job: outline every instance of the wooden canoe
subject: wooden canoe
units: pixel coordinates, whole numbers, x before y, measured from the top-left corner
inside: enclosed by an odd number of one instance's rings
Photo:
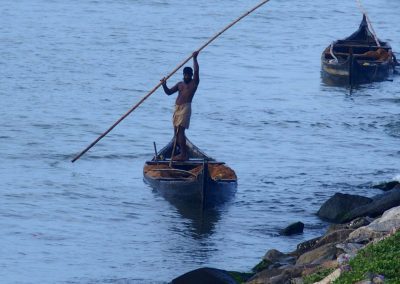
[[[173,145],[173,140],[157,153],[154,156],[151,160],[146,161],[143,170],[144,180],[153,188],[169,200],[198,203],[205,207],[209,207],[220,204],[228,200],[234,195],[237,185],[237,177],[234,171],[223,162],[217,161],[207,155],[187,139],[187,151],[190,158],[186,161],[173,161],[171,167],[169,167]],[[174,153],[179,154],[179,146]]]
[[[390,74],[394,71],[396,61],[389,43],[381,41],[375,37],[369,28],[366,16],[364,15],[358,30],[348,37],[342,40],[335,41],[324,50],[321,57],[321,73],[323,81],[330,85],[350,85],[350,86],[386,80]]]

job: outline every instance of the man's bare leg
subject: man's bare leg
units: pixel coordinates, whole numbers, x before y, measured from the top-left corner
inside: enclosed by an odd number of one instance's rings
[[[185,128],[180,126],[179,127],[177,134],[177,144],[179,145],[181,153],[177,156],[176,155],[176,160],[180,161],[184,161],[188,159],[187,149],[186,145]]]
[[[178,140],[177,136],[179,129],[178,127],[174,127],[173,147],[172,149],[171,156],[171,160],[169,166],[171,167],[173,159],[175,161],[177,156],[175,155],[176,147],[178,143],[177,138]]]

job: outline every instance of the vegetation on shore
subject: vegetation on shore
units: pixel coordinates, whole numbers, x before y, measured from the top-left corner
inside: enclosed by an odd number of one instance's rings
[[[371,243],[361,250],[358,253],[349,263],[348,267],[334,283],[337,284],[351,284],[366,279],[381,278],[386,283],[400,283],[400,231],[395,234],[377,243]]]
[[[375,283],[395,284],[400,283],[400,230],[393,235],[383,240],[376,243],[371,243],[359,251],[355,257],[350,260],[348,264],[341,267],[342,271],[341,276],[332,283],[335,284],[352,284],[364,280],[375,280]],[[323,268],[312,274],[303,277],[304,284],[311,284],[320,281],[333,272],[334,268]],[[250,273],[242,273],[230,271],[229,274],[234,278],[237,283],[244,283],[254,274]],[[263,262],[254,268],[262,269],[265,263]],[[253,273],[257,272],[257,269],[253,269]]]

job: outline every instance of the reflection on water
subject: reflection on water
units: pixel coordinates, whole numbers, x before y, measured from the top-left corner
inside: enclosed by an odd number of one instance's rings
[[[204,205],[198,200],[198,202],[180,198],[179,195],[173,195],[169,194],[164,191],[159,191],[156,187],[151,190],[156,197],[161,197],[174,207],[182,219],[189,220],[187,230],[194,239],[201,239],[209,237],[213,234],[216,225],[220,219],[222,212],[226,212],[232,204],[234,196],[233,193],[216,203]],[[230,189],[233,186],[229,185]],[[217,189],[222,190],[222,187]]]
[[[172,198],[164,197],[168,202],[176,208],[181,217],[190,221],[189,230],[191,234],[194,239],[201,239],[206,238],[213,234],[216,225],[220,218],[221,210],[217,207],[203,208],[201,203],[193,203],[177,200],[176,198]],[[227,206],[226,204],[223,206]],[[156,190],[153,191],[156,192]]]

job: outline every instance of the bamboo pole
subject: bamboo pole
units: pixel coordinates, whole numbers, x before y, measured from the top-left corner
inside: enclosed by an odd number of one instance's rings
[[[149,97],[163,84],[160,82],[145,96],[136,104],[130,109],[121,117],[108,129],[102,134],[94,141],[81,152],[73,159],[71,161],[72,163],[76,161],[105,136],[113,129],[123,120],[138,107]],[[211,38],[196,51],[200,52],[202,50],[227,30],[248,15],[266,3],[271,0],[263,0],[257,5],[253,8],[242,15],[234,21],[228,25],[215,35]],[[190,54],[190,56],[177,66],[170,74],[165,77],[165,80],[167,80],[175,73],[194,56]]]

